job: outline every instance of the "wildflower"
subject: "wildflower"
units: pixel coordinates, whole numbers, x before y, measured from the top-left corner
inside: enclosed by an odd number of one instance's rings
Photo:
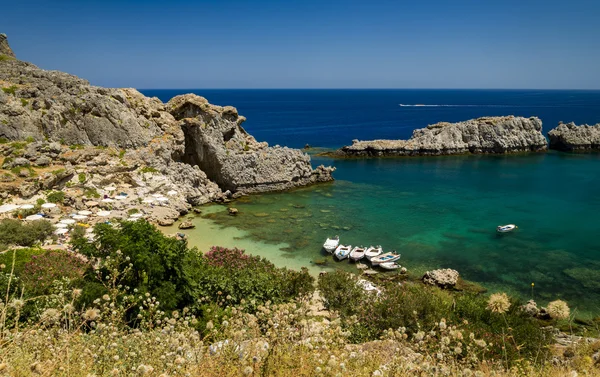
[[[214,328],[213,322],[212,321],[208,321],[206,325],[206,329],[210,331],[211,330]]]
[[[113,358],[113,360],[118,361],[119,360],[119,356],[118,355],[114,355]]]
[[[439,322],[439,326],[440,330],[445,330],[447,327],[445,319],[443,319]]]
[[[507,312],[511,305],[508,296],[504,293],[495,293],[490,296],[487,307],[490,311],[495,312],[501,314]]]
[[[244,368],[243,373],[245,375],[251,375],[253,372],[253,368],[249,366],[248,366]]]
[[[375,370],[372,374],[372,376],[382,376],[382,372],[379,370]]]
[[[119,374],[119,370],[115,368],[111,371],[110,375],[111,374],[113,376],[118,376]]]
[[[61,314],[57,309],[49,308],[51,309],[47,309],[41,314],[40,319],[40,321],[46,325],[51,325],[59,321],[60,319]]]
[[[316,367],[315,370],[315,371],[317,374],[321,373],[321,368],[320,367]]]
[[[7,368],[7,364],[5,363],[0,363],[0,372],[4,372]],[[4,268],[3,266],[2,268]]]
[[[4,264],[0,264],[0,269],[5,269],[6,267],[6,265]]]
[[[175,364],[183,364],[185,361],[182,357],[178,356],[175,360]]]
[[[110,300],[110,296],[108,294],[104,294],[102,297],[103,300],[108,301]]]
[[[20,299],[13,299],[10,304],[13,307],[18,310],[20,310],[24,305],[24,301]]]
[[[99,310],[95,308],[89,308],[91,309],[87,309],[83,314],[83,318],[88,321],[95,321],[98,317],[99,319],[100,314]]]
[[[561,300],[555,300],[548,304],[547,310],[551,317],[557,319],[564,319],[568,318],[570,314],[570,310],[566,302]]]
[[[455,353],[458,354],[462,354],[462,348],[460,347],[455,347],[454,350]]]
[[[69,313],[73,312],[74,308],[75,307],[71,304],[65,304],[63,308],[64,312]]]
[[[479,340],[475,340],[475,344],[482,348],[485,348],[487,344],[486,343],[484,340],[480,339]]]
[[[414,336],[414,340],[418,342],[422,341],[424,339],[425,335],[426,334],[422,331],[418,331]]]

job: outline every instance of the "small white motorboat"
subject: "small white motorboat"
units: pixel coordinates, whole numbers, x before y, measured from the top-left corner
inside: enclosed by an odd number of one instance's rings
[[[394,262],[386,262],[378,264],[380,267],[387,270],[395,270],[400,268],[402,267],[398,264]]]
[[[334,254],[338,260],[342,260],[348,257],[352,249],[352,246],[348,245],[349,246],[339,245],[336,249],[334,253]]]
[[[516,229],[517,227],[516,225],[512,224],[508,224],[506,225],[502,225],[497,227],[497,232],[501,233],[505,233],[510,232]]]
[[[383,253],[383,251],[382,247],[378,245],[379,246],[373,247],[375,246],[370,246],[365,252],[365,257],[369,260],[373,259],[372,258],[377,256]]]
[[[392,251],[372,258],[371,263],[373,266],[378,265],[382,263],[389,262],[394,262],[400,259],[401,255],[396,253],[394,252],[396,251]]]
[[[334,252],[339,245],[339,236],[336,235],[335,237],[331,238],[327,238],[324,244],[323,243],[323,248],[329,253],[330,253]]]
[[[357,261],[361,259],[365,256],[366,248],[362,246],[355,246],[350,253],[349,258],[354,261]]]

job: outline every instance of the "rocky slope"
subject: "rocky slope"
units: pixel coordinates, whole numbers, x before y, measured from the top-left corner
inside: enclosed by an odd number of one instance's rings
[[[3,34],[0,34],[0,55],[4,55],[10,57],[15,58],[15,54],[9,46],[6,34],[1,33]]]
[[[571,122],[567,124],[562,123],[548,132],[550,143],[549,148],[554,150],[569,151],[595,151],[600,150],[600,123],[595,125],[584,125],[578,126]]]
[[[540,119],[534,117],[528,118],[509,116],[502,117],[484,117],[456,123],[441,122],[422,129],[415,130],[411,138],[407,140],[384,140],[362,141],[354,140],[353,145],[343,147],[334,153],[339,156],[413,156],[434,155],[471,154],[499,154],[519,152],[542,151],[547,150],[547,143],[542,131],[542,123]]]
[[[126,168],[135,174],[136,169],[149,168],[162,175],[174,185],[180,185],[190,203],[202,203],[221,197],[221,190],[242,193],[285,189],[331,179],[332,169],[321,167],[313,171],[308,155],[290,148],[269,148],[266,143],[258,143],[240,127],[245,117],[239,116],[235,108],[210,105],[206,99],[192,94],[177,97],[165,105],[157,98],[148,98],[134,89],[114,89],[92,86],[86,80],[61,72],[43,70],[32,64],[9,58],[0,60],[0,141],[27,141],[33,151],[27,159],[33,167],[38,159],[62,157],[65,152],[85,150],[86,157],[76,163],[68,162],[81,168],[103,166],[106,174],[123,169],[123,153],[126,157]],[[6,148],[1,153],[13,160],[21,156],[22,149]],[[1,52],[6,56],[13,54],[4,36],[0,42]],[[49,155],[43,152],[50,144],[55,151]],[[116,151],[117,157],[104,152],[106,148]]]

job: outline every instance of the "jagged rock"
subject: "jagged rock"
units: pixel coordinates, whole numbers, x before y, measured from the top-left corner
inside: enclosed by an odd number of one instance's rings
[[[20,157],[17,158],[15,158],[11,164],[11,167],[30,166],[30,162],[28,159]]]
[[[522,306],[522,310],[526,313],[532,316],[536,316],[538,315],[540,311],[537,306],[536,302],[533,300],[529,300],[526,304]]]
[[[41,156],[35,160],[34,163],[36,166],[40,166],[41,167],[50,165],[52,162],[52,161],[49,157],[45,156]]]
[[[352,145],[343,147],[333,154],[340,156],[412,156],[466,154],[499,154],[519,152],[542,151],[547,150],[547,143],[542,131],[542,123],[540,119],[535,117],[527,118],[511,116],[485,117],[455,123],[444,122],[430,125],[425,128],[414,130],[411,138],[407,140],[384,140],[362,141],[354,140]]]
[[[239,116],[236,109],[230,106],[222,107],[209,104],[205,98],[192,94],[173,97],[167,104],[173,116],[178,119],[185,135],[185,153],[183,160],[190,164],[199,166],[211,180],[215,181],[222,190],[253,192],[287,189],[312,183],[330,180],[333,168],[312,169],[309,156],[298,150],[282,147],[270,147],[264,142],[258,142],[240,126],[245,120],[244,116]]]
[[[174,224],[175,220],[176,219],[166,218],[162,218],[164,219],[160,219],[157,221],[158,225],[163,226],[170,226]]]
[[[237,215],[239,211],[237,210],[239,209],[235,208],[230,207],[229,209],[228,207],[228,211],[229,215],[233,216]]]
[[[554,150],[567,151],[587,151],[600,150],[600,123],[592,126],[586,124],[578,126],[571,122],[572,123],[565,124],[561,123],[555,128],[549,131],[548,135],[550,143],[549,148]]]
[[[438,270],[427,271],[424,275],[422,279],[424,283],[436,286],[443,288],[452,288],[456,285],[458,281],[459,275],[458,271],[451,269],[436,269]]]
[[[195,227],[195,225],[190,221],[185,221],[181,223],[178,226],[179,229],[190,229]]]
[[[14,58],[16,57],[14,53],[8,44],[7,35],[1,32],[0,37],[0,55],[5,55]]]

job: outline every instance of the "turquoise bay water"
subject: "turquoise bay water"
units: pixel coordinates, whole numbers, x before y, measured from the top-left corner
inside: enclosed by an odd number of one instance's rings
[[[313,157],[313,164],[336,165],[335,182],[286,192],[250,196],[231,204],[241,211],[237,217],[228,216],[226,211],[207,210],[202,225],[188,233],[193,243],[203,246],[221,240],[229,246],[239,243],[249,251],[270,258],[278,264],[296,268],[304,265],[313,266],[312,270],[338,268],[357,270],[347,262],[335,262],[320,249],[325,237],[339,234],[343,242],[355,245],[381,244],[386,250],[395,249],[402,253],[401,263],[415,276],[431,268],[456,268],[465,279],[480,283],[491,291],[504,291],[528,299],[531,295],[531,282],[535,283],[534,297],[541,305],[560,297],[579,310],[598,316],[600,309],[600,154],[549,153],[506,156],[460,156],[419,158],[336,160]],[[544,133],[561,121],[593,124],[600,121],[600,91],[356,90],[288,90],[200,90],[195,92],[220,105],[234,105],[249,120],[243,126],[259,140],[298,148],[306,144],[331,148],[351,143],[351,139],[408,138],[413,130],[440,121],[457,121],[488,115],[539,116],[544,123]],[[502,235],[495,233],[496,225],[517,223],[518,231]],[[172,90],[144,91],[165,101],[179,92]],[[398,104],[427,104],[433,107],[405,107]],[[315,267],[314,261],[327,261],[324,267]]]

